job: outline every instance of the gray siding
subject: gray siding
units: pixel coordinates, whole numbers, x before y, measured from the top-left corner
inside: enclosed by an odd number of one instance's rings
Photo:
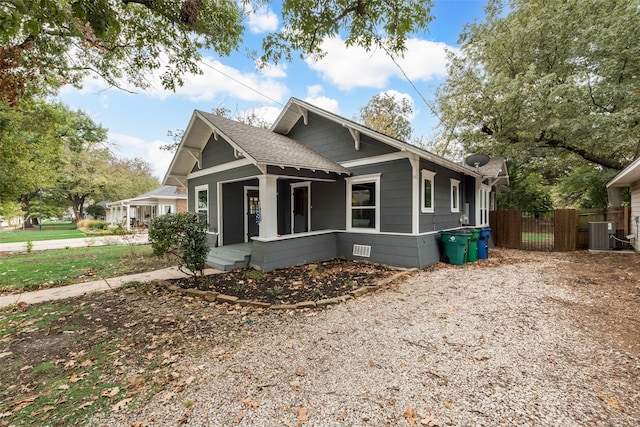
[[[346,227],[346,184],[343,178],[336,182],[312,182],[311,187],[312,216],[311,220],[312,230],[325,230],[329,229],[338,230],[344,230]]]
[[[216,141],[212,135],[205,146],[202,155],[203,162],[202,160],[203,169],[219,165],[238,160],[235,156],[233,147],[220,136]]]
[[[285,239],[279,241],[263,242],[253,240],[251,262],[252,266],[266,272],[281,268],[297,265],[302,265],[313,262],[330,259],[336,257],[336,241],[333,233],[313,236],[307,236],[299,238]]]
[[[406,158],[394,161],[376,164],[362,167],[352,168],[354,177],[362,175],[381,173],[380,184],[380,232],[411,233],[412,213],[412,171],[410,163]]]
[[[423,268],[438,262],[441,257],[439,237],[437,233],[420,236],[386,235],[377,234],[336,232],[320,235],[299,237],[268,242],[254,241],[252,252],[251,265],[263,271],[269,271],[290,266],[304,264],[337,257],[364,260],[399,267]],[[353,255],[353,244],[367,245],[371,247],[371,254],[369,258],[358,257]]]
[[[235,169],[195,178],[189,179],[188,184],[188,209],[191,213],[195,211],[195,187],[198,186],[208,184],[209,188],[209,230],[213,232],[219,232],[216,228],[218,223],[217,212],[217,182],[239,179],[245,177],[254,176],[260,173],[258,169],[253,165],[249,165]]]
[[[460,181],[460,190],[461,194],[466,194],[465,176],[425,160],[421,160],[420,165],[420,170],[424,169],[432,171],[436,173],[434,180],[434,213],[420,213],[420,232],[422,233],[452,228],[460,226],[460,216],[462,215],[465,200],[461,201],[461,213],[451,213],[451,178],[456,179]],[[421,185],[420,191],[422,191],[422,182]]]
[[[398,151],[388,145],[365,136],[361,137],[360,151],[355,150],[355,144],[348,129],[332,121],[309,112],[309,119],[306,126],[301,119],[289,133],[288,136],[303,143],[315,151],[337,162],[342,162],[355,159],[380,155]]]

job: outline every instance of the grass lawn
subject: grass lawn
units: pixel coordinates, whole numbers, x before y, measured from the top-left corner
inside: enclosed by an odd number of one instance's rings
[[[74,248],[8,255],[0,258],[0,293],[12,293],[66,285],[137,273],[167,267],[174,264],[152,255],[151,245],[132,246],[123,246],[109,246]]]
[[[37,228],[24,230],[20,229],[13,231],[6,231],[0,232],[0,243],[12,243],[32,241],[37,241],[57,239],[62,239],[81,238],[86,237],[86,234],[76,228],[74,223],[68,222],[44,222],[42,226],[42,231]]]
[[[554,237],[553,233],[535,233],[525,232],[523,233],[522,234],[522,241],[525,242],[546,242],[553,241]]]
[[[85,329],[82,306],[56,303],[39,305],[28,310],[10,310],[0,311],[0,342],[9,343],[27,331],[41,335],[29,345],[48,347],[52,340],[69,340],[69,351],[65,353],[48,353],[38,362],[26,365],[19,359],[0,364],[0,376],[3,387],[0,392],[1,418],[9,417],[12,426],[52,425],[71,426],[82,425],[84,420],[93,413],[108,411],[126,398],[131,387],[120,378],[109,375],[118,359],[120,339],[112,335],[94,335],[83,338],[93,340],[89,347],[76,349],[72,339],[78,334],[81,340]],[[15,356],[12,352],[0,353],[0,358]],[[59,320],[70,318],[60,328]],[[43,352],[32,347],[31,352]]]

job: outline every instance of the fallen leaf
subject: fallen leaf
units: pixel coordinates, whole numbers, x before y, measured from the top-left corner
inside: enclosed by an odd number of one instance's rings
[[[444,403],[445,407],[450,408],[452,407],[452,402],[448,401],[445,401]]]
[[[233,421],[234,423],[238,423],[245,417],[245,413],[242,411],[241,411],[234,417]]]
[[[7,351],[7,352],[0,353],[0,359],[4,358],[5,357],[9,356],[13,354],[11,351]]]
[[[4,418],[9,417],[13,415],[13,412],[6,412],[4,413],[0,413],[0,418]]]
[[[407,407],[407,408],[404,413],[404,416],[409,425],[414,426],[416,425],[416,418],[415,411],[413,407]]]
[[[76,375],[76,373],[71,373],[69,380],[69,382],[74,383],[79,382],[81,378]]]
[[[249,397],[243,400],[243,402],[244,406],[249,409],[254,409],[259,407],[259,403],[250,399]]]
[[[94,365],[94,363],[89,359],[87,359],[78,365],[81,367],[90,367]]]
[[[67,390],[69,389],[69,385],[67,384],[63,384],[58,387],[59,390]]]
[[[171,392],[167,392],[163,397],[161,400],[166,403],[166,402],[170,401],[174,396],[175,398],[175,393]]]
[[[115,412],[119,411],[125,408],[132,400],[132,398],[126,398],[118,402],[112,406],[112,410]]]
[[[295,371],[295,375],[298,376],[303,377],[307,375],[306,371],[299,369]]]
[[[111,398],[115,397],[119,392],[120,390],[120,388],[116,386],[116,387],[111,388],[103,390],[101,396]]]
[[[307,421],[308,421],[308,413],[307,409],[303,407],[299,407],[298,410],[298,420],[296,426],[296,427],[300,427],[301,426]]]
[[[292,389],[297,391],[298,389],[299,391],[301,384],[299,383],[301,382],[296,380],[289,383]]]
[[[16,412],[26,407],[31,405],[40,396],[39,394],[37,395],[33,395],[20,400],[19,401],[15,403],[15,405],[11,411]]]
[[[609,397],[608,397],[603,394],[599,394],[598,397],[610,406],[616,409],[620,409],[620,404],[618,400],[614,397],[613,396]]]
[[[79,409],[83,409],[92,405],[93,403],[93,401],[89,401],[79,406]]]

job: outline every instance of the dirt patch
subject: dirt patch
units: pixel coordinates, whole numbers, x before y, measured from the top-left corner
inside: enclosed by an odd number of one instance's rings
[[[183,288],[195,288],[205,291],[214,291],[219,293],[238,297],[239,299],[266,302],[272,304],[293,304],[305,301],[313,301],[346,295],[362,286],[374,285],[377,281],[398,271],[375,263],[338,259],[333,259],[327,261],[275,270],[271,272],[265,273],[249,268],[237,269],[229,272],[202,277],[191,277],[172,280],[173,283]]]

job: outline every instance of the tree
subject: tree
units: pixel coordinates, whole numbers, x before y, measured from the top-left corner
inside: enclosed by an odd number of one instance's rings
[[[396,93],[386,92],[374,96],[366,105],[360,108],[359,113],[359,118],[365,126],[391,137],[405,141],[409,141],[412,134],[412,129],[410,125],[410,119],[413,114],[413,107],[412,103],[408,98]]]
[[[547,169],[554,169],[558,180],[568,171],[587,164],[604,172],[618,171],[640,154],[640,84],[637,77],[640,73],[640,30],[629,22],[640,22],[640,10],[636,2],[624,2],[596,0],[553,2],[542,0],[514,0],[509,3],[509,13],[505,13],[501,0],[491,0],[487,8],[485,22],[470,24],[459,38],[462,44],[459,53],[450,53],[449,77],[436,96],[443,123],[440,136],[449,141],[463,141],[467,152],[482,152],[505,156],[521,164],[525,158],[542,159]],[[558,172],[558,161],[570,167]]]
[[[26,100],[16,108],[3,108],[3,104],[0,100],[0,203],[15,201],[20,197],[36,191],[40,188],[48,188],[55,179],[63,146],[63,136],[69,132],[68,109],[60,104],[48,104],[43,102],[31,100]]]
[[[30,0],[1,0],[0,17],[3,24],[0,33],[0,69],[2,98],[10,100],[21,96],[30,89],[44,84],[53,88],[69,83],[77,85],[89,73],[97,74],[113,86],[122,86],[123,82],[144,88],[150,84],[148,78],[150,73],[161,72],[160,80],[165,88],[173,89],[183,83],[182,76],[187,73],[199,73],[198,63],[203,49],[209,49],[221,55],[227,55],[241,45],[246,16],[266,4],[268,0],[101,0],[43,0],[35,2]],[[404,52],[407,34],[426,28],[432,18],[430,14],[431,0],[313,0],[305,2],[288,0],[281,3],[283,28],[264,38],[262,64],[291,59],[294,51],[306,56],[322,56],[322,40],[345,32],[347,44],[370,48],[377,45],[396,55]]]

